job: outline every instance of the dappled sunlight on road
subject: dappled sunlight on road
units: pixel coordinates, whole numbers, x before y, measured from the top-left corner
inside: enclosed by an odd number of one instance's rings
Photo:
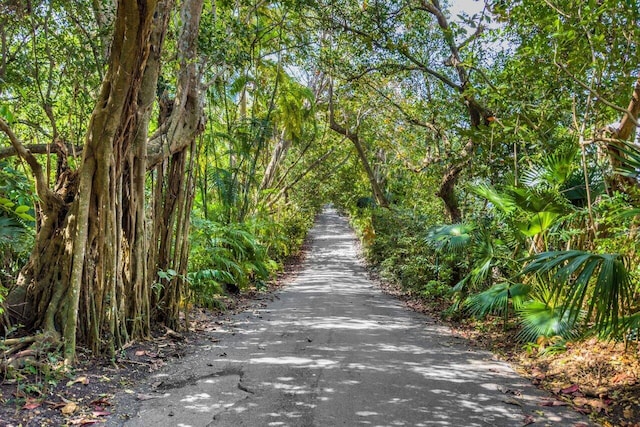
[[[296,365],[303,366],[310,369],[317,368],[326,368],[337,365],[336,361],[321,359],[314,359],[294,357],[265,357],[263,358],[253,358],[249,359],[249,362],[258,364],[263,363],[267,364]]]
[[[492,358],[490,354],[472,349],[464,340],[454,337],[447,328],[422,315],[408,311],[396,300],[379,292],[357,257],[352,235],[345,221],[329,210],[312,232],[313,250],[294,283],[278,293],[276,300],[266,306],[233,316],[218,329],[219,342],[206,346],[193,361],[185,364],[183,372],[172,376],[154,375],[176,399],[168,397],[149,400],[145,415],[179,418],[199,417],[194,425],[229,426],[335,426],[339,425],[386,426],[519,426],[531,417],[536,423],[568,426],[584,418],[566,409],[539,406],[542,394],[518,376],[505,364]],[[157,421],[130,425],[160,426]]]

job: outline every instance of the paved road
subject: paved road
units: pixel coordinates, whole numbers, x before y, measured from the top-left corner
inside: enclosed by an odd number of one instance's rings
[[[544,394],[519,377],[508,365],[494,359],[491,354],[470,348],[464,341],[451,335],[448,328],[436,324],[427,317],[407,310],[395,299],[380,292],[358,260],[353,235],[346,222],[332,209],[326,209],[311,232],[312,249],[299,276],[266,307],[234,316],[220,335],[220,341],[200,350],[194,355],[154,375],[150,382],[160,384],[155,391],[156,398],[140,402],[139,413],[124,426],[318,426],[522,426],[531,421],[536,426],[587,426],[587,420],[566,407],[539,406]]]

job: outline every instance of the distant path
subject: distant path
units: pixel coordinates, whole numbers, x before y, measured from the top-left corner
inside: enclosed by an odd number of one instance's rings
[[[530,422],[535,426],[555,426],[590,425],[585,418],[566,407],[539,406],[546,395],[521,378],[506,364],[495,360],[490,353],[474,349],[426,316],[407,310],[395,299],[382,293],[369,278],[357,258],[355,238],[346,221],[332,209],[326,209],[311,232],[312,249],[301,272],[292,284],[276,294],[277,299],[262,309],[233,316],[219,336],[219,341],[155,375],[149,382],[157,384],[157,398],[143,401],[138,414],[125,426],[253,426],[444,426],[459,427],[482,426],[522,426]]]

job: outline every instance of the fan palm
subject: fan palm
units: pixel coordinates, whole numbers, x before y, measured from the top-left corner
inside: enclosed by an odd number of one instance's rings
[[[522,328],[518,335],[518,339],[525,342],[535,342],[541,337],[552,337],[559,336],[565,339],[572,339],[578,336],[578,325],[575,319],[571,319],[568,313],[558,300],[553,298],[553,293],[551,288],[546,284],[540,283],[532,287],[531,291],[528,295],[530,299],[526,301],[517,308]],[[578,315],[578,319],[584,318],[584,313],[582,312]]]
[[[584,251],[572,250],[568,251],[557,251],[540,253],[528,259],[528,263],[521,274],[534,274],[550,285],[552,301],[562,301],[562,315],[567,314],[569,322],[577,321],[582,310],[586,308],[586,321],[592,321],[596,330],[602,333],[607,330],[609,335],[617,335],[623,327],[622,318],[627,311],[631,302],[633,289],[628,272],[625,258],[618,254],[596,254]]]
[[[504,316],[504,328],[507,328],[509,316],[509,304],[511,303],[515,310],[519,310],[522,305],[525,301],[530,291],[530,286],[519,283],[503,282],[494,285],[485,291],[472,295],[465,300],[465,305],[471,314],[480,317],[484,317],[489,314],[493,313]]]

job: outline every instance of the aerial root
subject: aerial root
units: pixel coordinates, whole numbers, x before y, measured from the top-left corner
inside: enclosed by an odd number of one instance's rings
[[[2,349],[2,359],[0,362],[0,372],[6,373],[14,369],[21,369],[28,365],[34,366],[39,368],[43,367],[47,364],[38,360],[41,356],[60,349],[62,344],[58,333],[45,332],[35,335],[18,338],[10,338],[0,341],[0,349]]]

